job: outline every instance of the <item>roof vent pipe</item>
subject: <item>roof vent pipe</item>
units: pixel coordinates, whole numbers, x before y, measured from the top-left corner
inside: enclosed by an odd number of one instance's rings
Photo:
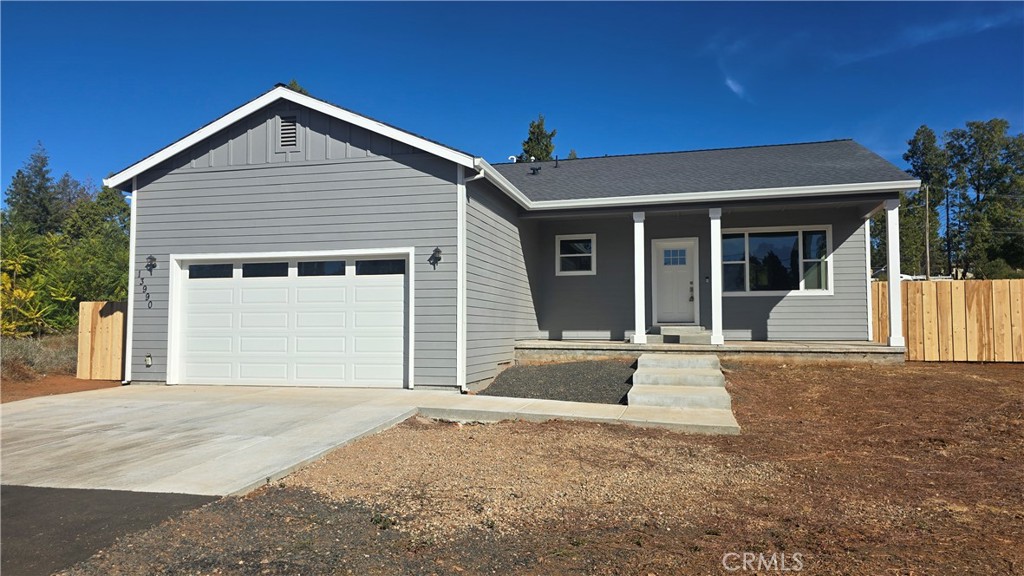
[[[532,167],[530,168],[532,175],[538,175],[541,169],[541,167]]]
[[[555,157],[555,162],[554,167],[557,168],[559,167],[559,160],[557,154]]]

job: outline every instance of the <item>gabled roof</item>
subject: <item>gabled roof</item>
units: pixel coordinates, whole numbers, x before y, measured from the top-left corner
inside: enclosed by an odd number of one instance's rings
[[[526,197],[534,208],[554,208],[575,206],[700,201],[724,199],[783,197],[807,194],[833,194],[918,188],[919,181],[851,139],[822,142],[589,158],[545,162],[497,164],[492,167]]]
[[[287,100],[382,135],[469,168],[474,168],[474,157],[469,154],[330,103],[295,91],[282,84],[278,84],[271,90],[233,110],[173,143],[103,180],[104,186],[117,187],[129,181],[134,177],[154,167],[255,112],[279,100]]]
[[[304,95],[279,84],[271,90],[102,181],[105,186],[124,188],[132,179],[278,100],[287,100],[427,152],[480,173],[468,180],[485,178],[527,210],[558,209],[821,196],[867,192],[891,192],[918,188],[921,182],[852,140],[588,158],[550,162],[500,164],[493,166],[478,157],[311,96]]]

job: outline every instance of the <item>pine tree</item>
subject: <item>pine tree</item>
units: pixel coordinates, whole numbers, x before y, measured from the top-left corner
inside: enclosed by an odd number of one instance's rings
[[[552,159],[552,155],[555,148],[553,140],[558,130],[545,131],[545,119],[543,114],[539,114],[537,120],[530,123],[527,139],[522,142],[522,153],[519,157],[519,162],[529,162],[533,158],[537,161],[548,161]]]
[[[287,85],[288,88],[294,91],[304,95],[309,95],[309,92],[298,83],[296,79],[293,78]]]
[[[568,160],[576,159],[578,158],[577,153],[575,149],[570,149],[570,151],[567,157]]]
[[[7,190],[7,218],[11,224],[27,226],[39,234],[43,234],[59,230],[63,214],[59,202],[58,193],[50,173],[49,158],[43,146],[40,142],[22,169],[17,170]]]

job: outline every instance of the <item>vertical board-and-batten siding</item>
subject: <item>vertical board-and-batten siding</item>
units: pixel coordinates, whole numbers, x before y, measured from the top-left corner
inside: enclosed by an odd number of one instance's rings
[[[516,339],[536,336],[537,320],[524,255],[523,242],[516,205],[488,182],[475,181],[467,184],[466,229],[467,282],[467,382],[472,383],[494,377],[498,364],[512,361],[514,354],[514,343]]]
[[[169,254],[194,253],[271,252],[415,247],[416,351],[414,376],[417,385],[455,385],[456,263],[459,257],[456,244],[456,165],[311,110],[301,109],[290,103],[278,103],[252,115],[138,178],[135,269],[142,273],[153,308],[149,308],[136,276],[132,368],[134,381],[163,381],[166,377]],[[280,150],[274,137],[280,113],[297,114],[300,145],[296,151]],[[425,262],[435,246],[444,250],[444,265],[433,269]],[[150,272],[144,266],[148,255],[156,257],[157,267]],[[152,354],[153,367],[144,366],[145,355]]]

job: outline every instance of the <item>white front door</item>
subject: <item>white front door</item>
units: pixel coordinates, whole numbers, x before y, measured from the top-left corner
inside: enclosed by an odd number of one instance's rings
[[[654,240],[652,244],[653,272],[654,324],[683,324],[697,322],[697,304],[699,300],[699,284],[698,243],[696,238]]]

